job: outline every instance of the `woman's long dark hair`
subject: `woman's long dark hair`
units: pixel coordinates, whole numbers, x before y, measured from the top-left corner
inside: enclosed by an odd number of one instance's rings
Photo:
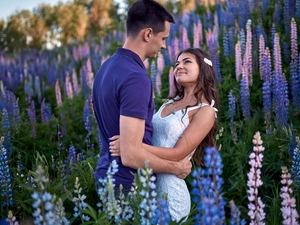
[[[218,95],[216,89],[216,76],[214,68],[205,62],[203,58],[206,58],[212,62],[210,55],[204,51],[198,48],[189,48],[181,51],[177,56],[176,61],[182,53],[188,53],[194,55],[197,63],[199,67],[199,72],[198,81],[194,93],[195,98],[197,99],[197,103],[195,105],[202,103],[201,100],[203,96],[208,101],[211,103],[213,99],[215,102],[214,107],[219,108],[219,100]],[[200,144],[196,148],[196,150],[193,156],[193,159],[196,165],[203,166],[204,148],[216,146],[215,141],[215,137],[217,129],[216,119],[212,128]],[[176,81],[174,75],[174,89],[173,94],[169,96],[169,99],[173,99],[174,101],[178,101],[184,97],[184,87],[180,86]],[[188,107],[192,107],[187,105],[186,110]],[[176,95],[178,98],[175,99]]]

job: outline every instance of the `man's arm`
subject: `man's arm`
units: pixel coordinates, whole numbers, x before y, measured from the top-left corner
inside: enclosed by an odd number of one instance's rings
[[[183,160],[179,162],[167,160],[160,158],[143,148],[142,140],[144,135],[145,125],[145,120],[121,115],[120,118],[120,146],[121,158],[123,165],[136,169],[145,167],[145,161],[148,161],[149,165],[155,173],[169,173],[174,174],[179,177],[184,179],[191,171],[191,163],[187,157]]]

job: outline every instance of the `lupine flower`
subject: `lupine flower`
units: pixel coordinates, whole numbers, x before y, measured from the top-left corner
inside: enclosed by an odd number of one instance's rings
[[[81,82],[82,88],[84,95],[85,99],[88,99],[90,95],[90,89],[87,82],[87,72],[85,67],[84,65],[81,69]]]
[[[6,150],[7,152],[7,156],[10,157],[11,153],[11,147],[12,149],[11,141],[10,124],[10,123],[7,110],[4,107],[2,114],[2,130],[4,139],[3,143],[1,143]]]
[[[8,223],[10,224],[8,225],[19,225],[19,224],[16,220],[16,218],[13,214],[11,210],[10,209],[8,213],[8,217],[5,221]]]
[[[230,54],[229,45],[228,34],[226,29],[224,26],[223,33],[223,42],[224,56],[225,58],[229,56]]]
[[[245,67],[244,69],[246,70],[246,74],[248,78],[248,85],[251,86],[252,86],[253,81],[252,74],[252,35],[251,26],[251,22],[250,18],[247,22],[246,27],[246,32],[247,36],[246,43],[246,51],[244,57],[243,66]]]
[[[297,146],[294,148],[292,156],[292,161],[291,172],[292,178],[294,181],[296,185],[296,186],[298,190],[300,186],[300,141],[299,137],[296,138]]]
[[[269,5],[269,1],[271,0],[262,0],[262,4],[261,5],[262,9],[262,13],[263,17],[266,15],[267,9]]]
[[[45,101],[45,100],[44,98],[41,104],[41,118],[42,124],[44,124],[48,123],[48,118],[46,106]]]
[[[268,48],[266,48],[264,52],[262,61],[263,73],[263,85],[262,89],[263,99],[263,106],[264,118],[267,129],[266,128],[266,133],[269,134],[272,132],[271,127],[271,114],[272,110],[271,87],[271,59],[270,52]]]
[[[74,188],[75,186],[74,192],[76,195],[76,197],[73,197],[72,201],[75,205],[74,209],[74,213],[73,215],[76,219],[79,215],[80,217],[82,222],[91,220],[90,219],[90,217],[82,213],[84,212],[81,212],[87,208],[87,204],[84,200],[86,199],[86,196],[81,194],[82,189],[80,186],[79,179],[77,176],[75,182]]]
[[[232,25],[230,28],[229,26],[228,32],[228,36],[229,50],[229,54],[230,56],[234,56],[234,52],[235,44],[234,45],[235,39],[235,33],[234,28]]]
[[[74,145],[71,144],[70,148],[69,146],[68,155],[68,160],[71,165],[76,163],[77,161],[76,149],[75,149]]]
[[[300,73],[297,72],[297,60],[292,60],[290,63],[290,87],[292,98],[292,103],[296,112],[300,110],[300,91],[299,93],[300,85]],[[300,60],[300,57],[299,58]]]
[[[246,225],[246,221],[245,220],[240,218],[240,212],[238,208],[235,204],[233,200],[231,200],[230,203],[230,215],[231,213],[230,221],[230,225]]]
[[[283,218],[284,219],[282,224],[285,225],[299,225],[298,221],[296,220],[300,217],[296,208],[296,199],[291,196],[293,192],[291,188],[293,181],[290,174],[288,171],[287,167],[281,167],[282,171],[282,174],[281,179],[282,177],[281,184],[283,185],[280,190],[281,190],[280,197],[282,198],[281,207],[282,205],[281,210]]]
[[[175,91],[174,82],[174,71],[173,67],[170,67],[169,72],[169,96]]]
[[[300,0],[296,0],[295,7],[295,16],[296,18],[300,18]]]
[[[261,139],[260,133],[256,132],[252,141],[254,145],[253,149],[254,153],[253,151],[249,156],[249,160],[250,159],[249,163],[251,167],[249,172],[247,173],[248,179],[247,185],[249,188],[248,192],[247,190],[249,203],[248,204],[248,210],[249,208],[248,214],[251,220],[251,221],[250,225],[264,225],[265,223],[263,222],[265,218],[264,206],[265,206],[262,201],[258,194],[258,189],[263,183],[261,179],[261,170],[262,166],[263,156],[262,152],[264,151],[264,147],[262,145],[263,141]]]
[[[278,33],[276,33],[274,37],[274,63],[275,71],[278,75],[282,75],[282,64],[281,55],[280,42]]]
[[[183,49],[189,48],[190,47],[190,43],[189,41],[186,27],[182,27],[182,39]]]
[[[86,62],[86,73],[87,83],[90,88],[92,88],[94,78],[94,74],[92,70],[91,61],[89,57],[88,60]]]
[[[265,51],[265,42],[263,36],[264,35],[260,35],[259,44],[259,67],[260,75],[260,79],[263,80],[264,76],[264,59],[263,59]]]
[[[12,177],[11,177],[9,168],[7,151],[1,143],[0,156],[0,181],[1,199],[1,204],[3,207],[12,206],[13,204],[12,190],[11,183]],[[3,141],[2,139],[1,142]]]
[[[62,106],[62,101],[61,92],[59,84],[59,80],[57,80],[55,86],[56,97],[56,101],[58,106]]]
[[[34,137],[35,139],[36,135],[36,116],[35,105],[34,100],[32,100],[30,105],[27,109],[28,117],[29,117],[32,128],[31,133],[31,137]]]
[[[282,128],[287,126],[288,116],[289,99],[288,98],[288,85],[285,77],[284,74],[280,75],[276,72],[275,73],[274,71],[272,80],[273,100],[273,109],[275,113],[275,122],[279,128]]]
[[[153,87],[157,86],[156,85],[157,68],[155,62],[156,61],[152,61],[151,65],[150,66],[150,75],[152,82]]]
[[[161,198],[158,199],[157,207],[155,211],[154,215],[151,222],[152,222],[152,224],[168,225],[171,221],[171,217],[170,213],[168,209],[167,200],[161,197]]]
[[[250,99],[249,101],[250,94],[248,85],[246,80],[246,76],[245,78],[244,74],[240,82],[240,95],[241,95],[240,99],[242,107],[242,112],[245,119],[249,119],[250,117]],[[244,73],[244,67],[243,69],[243,75]]]
[[[75,95],[78,95],[80,92],[78,84],[77,75],[75,69],[72,69],[72,77],[73,89],[75,93]]]
[[[278,27],[281,21],[282,13],[282,7],[280,2],[278,2],[275,4],[275,8],[273,14],[273,20],[276,25],[276,27]]]
[[[230,124],[230,129],[232,137],[232,139],[234,142],[236,144],[238,140],[236,129],[236,125],[234,121],[234,118],[236,114],[236,100],[233,94],[231,89],[228,95],[228,106],[229,110]]]
[[[244,29],[240,29],[240,33],[239,31],[240,37],[240,44],[242,56],[243,57],[246,51],[246,38],[245,31]]]
[[[242,73],[242,55],[240,41],[238,41],[235,46],[235,66],[236,80],[238,81]]]
[[[205,148],[204,164],[205,168],[200,168],[192,172],[193,179],[191,184],[192,188],[191,193],[193,202],[195,202],[197,211],[194,218],[194,224],[204,225],[219,224],[224,224],[225,217],[225,213],[224,209],[225,203],[221,192],[221,188],[223,183],[222,175],[223,167],[222,160],[220,154],[216,148],[212,147],[213,148]]]
[[[197,25],[195,22],[193,25],[194,38],[193,39],[193,47],[195,48],[199,48],[200,46],[200,42],[198,30]]]
[[[139,200],[137,201],[139,202],[138,213],[140,217],[140,221],[139,221],[141,225],[147,225],[151,224],[151,221],[155,213],[155,211],[157,207],[157,201],[156,196],[157,198],[156,186],[155,182],[156,178],[153,174],[152,169],[148,167],[147,163],[144,168],[142,168],[138,169],[137,173],[135,176],[135,181],[134,179],[135,186],[139,187],[141,189],[136,190],[131,194],[140,196]],[[138,193],[135,192],[138,191]]]
[[[284,20],[284,29],[286,34],[288,34],[290,31],[290,24],[291,18],[290,5],[290,1],[288,0],[284,0],[283,18]]]
[[[65,85],[67,97],[71,99],[73,98],[73,93],[72,84],[70,78],[69,72],[66,72]]]
[[[38,99],[39,104],[41,101],[41,91],[40,78],[37,76],[35,76],[34,79],[34,87],[35,93]]]

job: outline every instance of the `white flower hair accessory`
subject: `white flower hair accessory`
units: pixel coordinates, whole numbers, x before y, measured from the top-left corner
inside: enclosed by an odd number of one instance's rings
[[[206,58],[204,58],[204,62],[209,65],[212,66],[212,61]]]

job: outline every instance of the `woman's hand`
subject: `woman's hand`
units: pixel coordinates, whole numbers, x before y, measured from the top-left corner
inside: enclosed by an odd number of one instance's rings
[[[111,156],[115,156],[116,157],[120,156],[120,143],[119,138],[121,137],[118,135],[116,135],[110,138],[110,144],[109,148],[111,153]]]

